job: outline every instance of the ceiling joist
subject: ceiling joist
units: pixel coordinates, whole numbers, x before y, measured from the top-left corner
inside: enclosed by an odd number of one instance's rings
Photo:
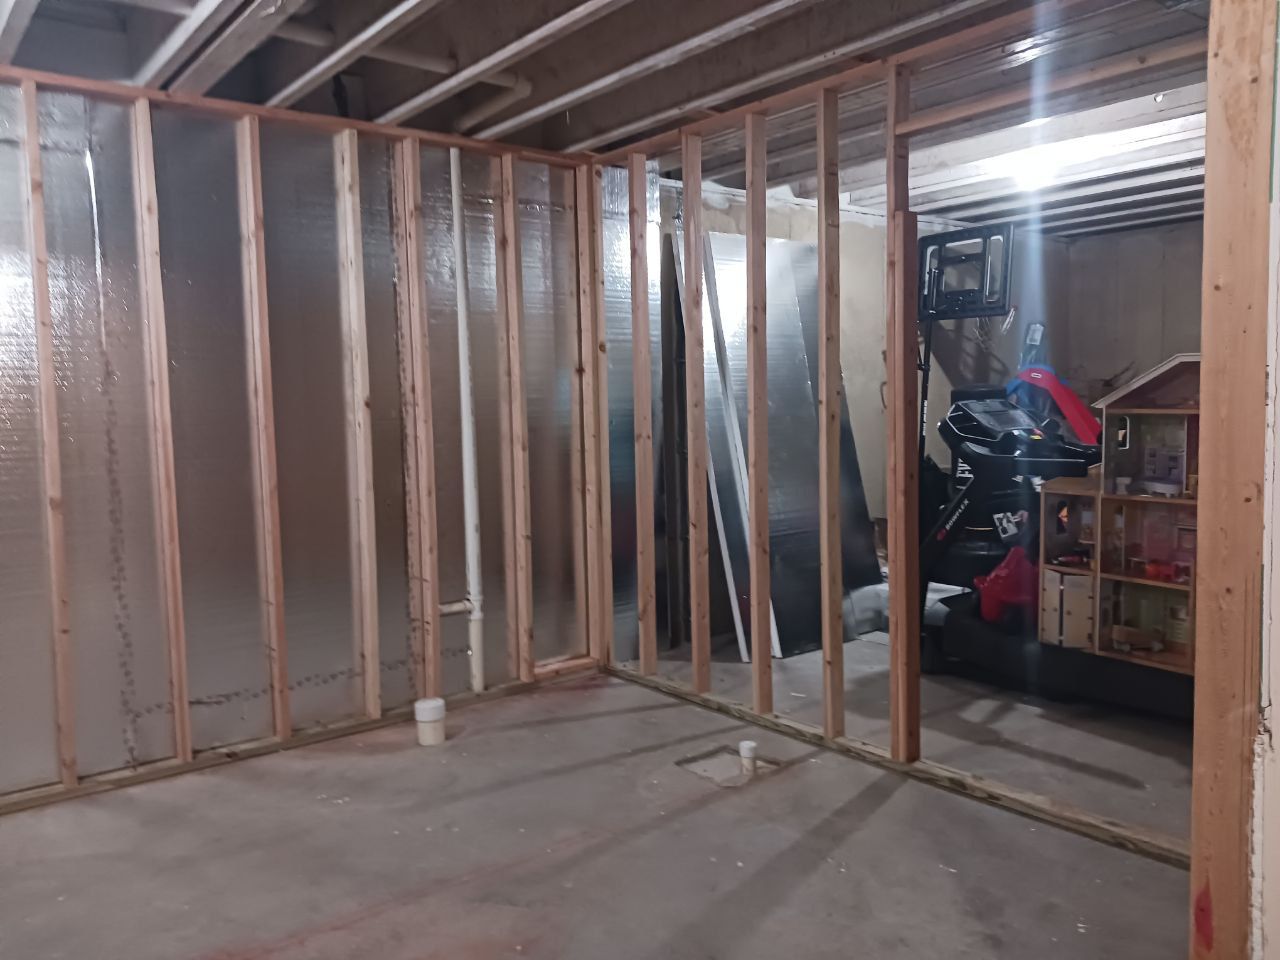
[[[193,56],[202,48],[238,9],[243,0],[200,0],[164,39],[133,76],[132,82],[141,86],[161,87]]]
[[[761,28],[802,7],[811,5],[817,0],[771,0],[677,42],[615,70],[609,71],[585,83],[574,84],[563,92],[478,132],[475,136],[482,139],[499,139],[550,116],[684,61],[730,40]]]
[[[281,107],[289,106],[319,87],[332,77],[439,5],[444,0],[402,0],[372,22],[333,49],[318,62],[265,101],[268,106]]]
[[[578,5],[466,66],[439,83],[406,100],[377,118],[380,123],[399,124],[448,99],[479,82],[485,75],[502,70],[572,32],[632,1],[628,0],[584,0]]]
[[[241,61],[282,27],[287,21],[308,0],[251,0],[196,56],[187,63],[169,84],[169,89],[179,92],[194,94],[205,94]]]

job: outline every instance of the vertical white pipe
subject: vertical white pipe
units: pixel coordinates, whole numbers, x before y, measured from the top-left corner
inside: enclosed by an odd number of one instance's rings
[[[485,666],[483,640],[483,612],[479,499],[471,357],[469,338],[469,294],[460,149],[450,148],[450,169],[457,310],[461,437],[465,560],[466,598],[472,606],[468,614],[468,634],[471,690],[479,692],[485,689]]]

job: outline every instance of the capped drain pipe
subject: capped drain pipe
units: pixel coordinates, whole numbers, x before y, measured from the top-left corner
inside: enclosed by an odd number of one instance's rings
[[[741,765],[741,772],[744,777],[750,778],[755,776],[757,771],[757,762],[756,758],[757,742],[752,740],[741,740],[739,744],[739,754]]]
[[[420,746],[434,746],[445,742],[446,736],[445,724],[446,708],[445,701],[440,698],[424,698],[414,702],[414,715],[416,724],[417,740]]]
[[[461,154],[459,148],[450,148],[450,170],[457,311],[457,332],[460,396],[461,452],[466,588],[465,601],[471,605],[468,614],[468,642],[471,690],[477,692],[485,690],[485,672],[479,499],[471,356],[469,337],[469,289],[465,235],[465,217],[462,187]]]

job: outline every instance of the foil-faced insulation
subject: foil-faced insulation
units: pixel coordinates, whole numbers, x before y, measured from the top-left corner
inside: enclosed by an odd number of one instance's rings
[[[282,124],[261,124],[261,158],[271,361],[291,713],[295,728],[351,717],[364,709],[354,618],[344,390],[345,379],[343,321],[340,305],[334,147],[333,137]]]
[[[58,406],[78,772],[83,776],[171,756],[174,748],[166,631],[157,549],[156,507],[141,299],[138,281],[130,110],[126,105],[89,100],[77,94],[41,91],[38,98]]]
[[[46,501],[42,491],[41,445],[39,429],[38,376],[30,251],[26,242],[26,166],[23,159],[25,131],[19,87],[0,85],[0,539],[5,547],[0,553],[0,738],[0,793],[56,782],[58,778],[52,651],[51,609],[43,521]]]
[[[502,344],[497,287],[496,217],[497,209],[497,178],[491,158],[463,152],[461,160],[472,393],[475,421],[483,600],[485,682],[488,687],[511,679],[507,654],[500,428],[501,414],[497,357]],[[462,457],[461,380],[459,367],[457,269],[454,244],[453,186],[448,150],[428,147],[421,149],[422,221],[419,226],[427,318],[436,478],[437,535],[442,603],[463,600],[466,592]],[[446,694],[469,689],[467,617],[453,616],[442,619],[442,684]]]
[[[601,203],[602,280],[604,288],[604,322],[607,350],[607,369],[609,468],[613,552],[614,656],[619,663],[635,660],[638,650],[636,544],[637,530],[635,490],[633,348],[629,206],[629,172],[625,167],[604,168]],[[661,263],[662,230],[656,162],[650,162],[646,179],[647,259],[651,368],[651,386],[655,476],[655,515],[647,520],[656,530],[656,543],[661,546],[664,536],[661,505],[664,501],[663,410]],[[660,548],[656,559],[659,569],[659,598],[665,601],[664,576],[668,560]],[[657,627],[660,635],[668,633],[666,618],[659,617]]]
[[[415,698],[413,675],[414,656],[409,601],[401,357],[398,338],[396,255],[392,237],[392,146],[385,138],[360,137],[358,142],[366,333],[371,415],[381,702],[384,709],[406,704]]]
[[[260,571],[256,538],[249,379],[237,191],[235,121],[160,106],[152,111],[163,293],[165,303],[171,410],[192,738],[196,750],[268,736],[273,728],[269,667],[259,586]]]
[[[523,292],[523,310],[521,335],[528,436],[532,558],[534,654],[537,660],[586,654],[586,645],[576,616],[572,462],[574,419],[573,391],[578,387],[578,337],[576,232],[571,171],[530,163],[516,164],[516,189]]]

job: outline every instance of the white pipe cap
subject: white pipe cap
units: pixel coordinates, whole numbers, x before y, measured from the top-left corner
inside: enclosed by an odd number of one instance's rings
[[[441,698],[424,698],[414,702],[414,714],[416,722],[430,722],[444,719],[446,710],[445,701]]]

